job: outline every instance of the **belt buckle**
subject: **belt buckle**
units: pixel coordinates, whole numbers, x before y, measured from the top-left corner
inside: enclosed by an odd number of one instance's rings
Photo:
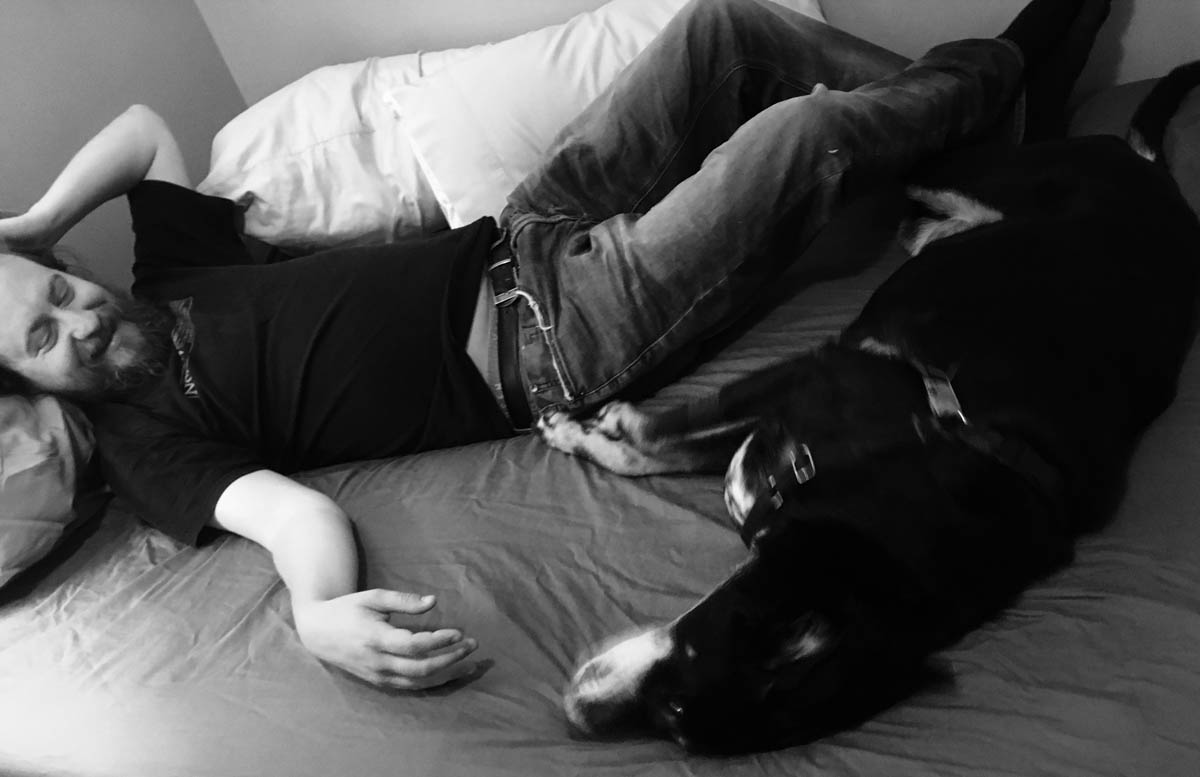
[[[515,268],[512,255],[505,250],[505,256],[489,264],[487,271],[492,283],[493,303],[495,307],[504,307],[519,297],[515,275]]]

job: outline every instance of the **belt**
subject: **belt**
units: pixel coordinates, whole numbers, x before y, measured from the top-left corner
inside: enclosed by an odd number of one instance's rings
[[[516,430],[524,431],[532,427],[532,415],[525,391],[521,372],[519,338],[520,330],[519,311],[515,303],[519,296],[515,291],[517,287],[516,260],[503,236],[493,249],[489,262],[488,273],[491,282],[497,314],[498,362],[500,377],[501,391],[510,421]]]

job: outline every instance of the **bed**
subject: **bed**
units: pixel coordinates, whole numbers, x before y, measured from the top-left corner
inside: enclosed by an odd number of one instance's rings
[[[584,742],[568,735],[559,695],[578,657],[606,636],[677,615],[726,576],[746,552],[725,514],[717,476],[617,477],[524,437],[394,459],[352,463],[303,474],[300,480],[334,497],[356,522],[366,586],[438,593],[438,614],[479,638],[483,673],[461,686],[413,694],[382,691],[318,663],[295,638],[286,593],[263,549],[234,536],[214,535],[198,549],[187,548],[144,526],[118,499],[72,529],[45,557],[0,588],[0,775],[306,776],[311,775],[931,775],[1194,775],[1200,773],[1200,438],[1200,353],[1193,347],[1174,403],[1146,434],[1135,454],[1121,504],[1105,529],[1080,541],[1074,564],[1034,586],[1002,615],[939,656],[954,678],[916,695],[861,726],[804,747],[727,759],[688,758],[666,741]],[[849,322],[875,287],[904,260],[892,240],[899,205],[894,186],[852,204],[807,250],[758,310],[710,349],[709,360],[649,401],[662,406],[704,395],[745,372],[813,347]],[[1103,95],[1080,112],[1075,131],[1100,129],[1145,87]],[[1190,160],[1189,125],[1176,127],[1178,171]]]

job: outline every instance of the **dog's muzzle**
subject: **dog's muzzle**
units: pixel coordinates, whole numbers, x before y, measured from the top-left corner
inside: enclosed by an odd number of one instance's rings
[[[585,736],[601,735],[634,722],[641,715],[639,693],[642,682],[653,665],[670,654],[672,646],[669,630],[665,627],[647,631],[621,641],[584,663],[573,676],[564,694],[564,708],[568,721],[576,732]]]

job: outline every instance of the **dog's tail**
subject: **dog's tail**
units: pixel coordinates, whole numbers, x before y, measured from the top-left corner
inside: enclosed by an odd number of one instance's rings
[[[1136,153],[1148,160],[1165,166],[1163,147],[1167,126],[1189,93],[1200,84],[1200,59],[1177,67],[1160,80],[1143,100],[1135,112],[1127,136],[1127,141]]]

